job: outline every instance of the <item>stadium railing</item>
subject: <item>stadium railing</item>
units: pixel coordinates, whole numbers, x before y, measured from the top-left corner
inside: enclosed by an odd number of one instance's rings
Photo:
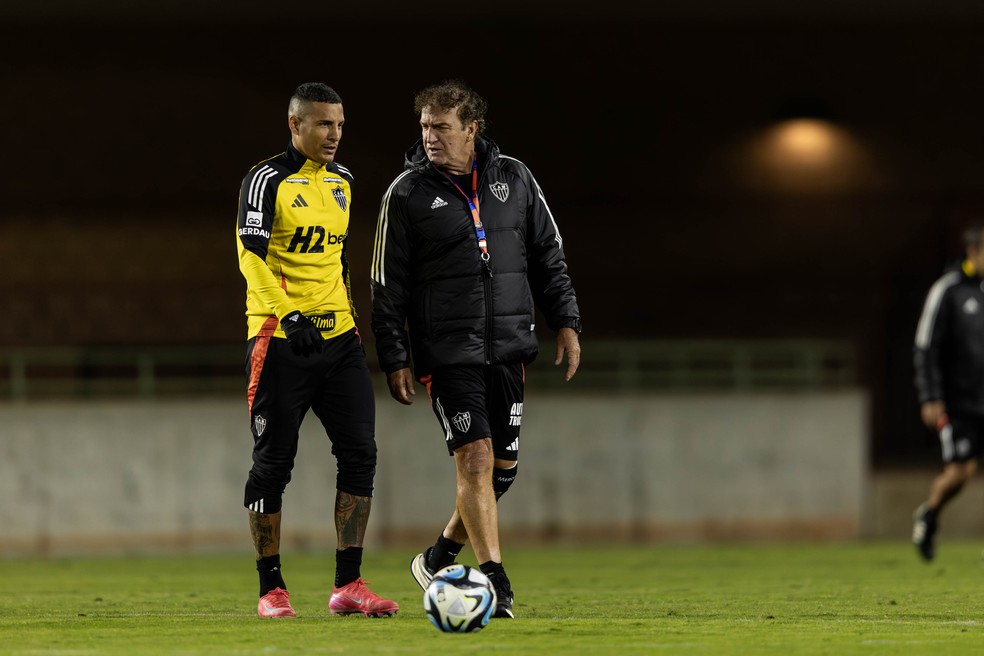
[[[622,392],[649,390],[678,390],[825,389],[858,384],[857,359],[851,342],[831,340],[788,339],[784,340],[615,340],[582,342],[583,356],[577,376],[571,384],[581,389],[604,389]],[[18,348],[0,348],[0,399],[14,400],[120,396],[148,398],[188,396],[243,394],[245,382],[243,344],[228,345]],[[566,384],[552,366],[553,343],[544,340],[536,367],[528,372],[527,383],[533,389],[555,389]],[[375,358],[370,356],[370,367],[376,375]]]

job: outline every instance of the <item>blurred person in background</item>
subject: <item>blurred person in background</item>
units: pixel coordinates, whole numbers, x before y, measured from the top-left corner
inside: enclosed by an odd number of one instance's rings
[[[334,589],[328,603],[331,614],[385,616],[398,612],[398,605],[371,592],[361,577],[363,542],[370,512],[377,455],[374,392],[352,306],[346,248],[352,198],[353,174],[334,161],[345,123],[342,100],[332,88],[319,82],[299,85],[289,101],[288,124],[292,137],[286,151],[254,166],[242,181],[238,218],[239,267],[246,279],[248,410],[254,442],[245,498],[260,584],[258,614],[262,618],[295,617],[281,569],[280,550],[282,497],[293,470],[301,423],[309,408],[319,418],[330,440],[337,467],[334,515],[337,540]]]
[[[984,281],[984,222],[974,221],[963,233],[965,258],[945,271],[928,292],[916,332],[914,350],[915,381],[923,424],[938,433],[942,454],[943,469],[931,482],[928,498],[914,512],[912,540],[922,558],[929,562],[935,555],[934,540],[943,508],[957,495],[976,472],[984,438]]]
[[[401,403],[411,405],[415,379],[425,385],[457,473],[454,513],[434,544],[410,561],[413,578],[425,590],[437,570],[454,562],[468,539],[482,570],[490,579],[498,595],[494,617],[513,618],[513,592],[500,555],[497,501],[516,479],[524,393],[525,368],[537,355],[534,307],[540,307],[550,328],[557,331],[555,365],[566,359],[565,380],[571,380],[579,364],[580,313],[564,255],[562,238],[540,187],[525,164],[500,152],[496,144],[484,136],[486,101],[461,81],[450,81],[425,88],[414,99],[423,137],[406,154],[405,171],[394,180],[381,201],[372,267],[373,327],[380,365],[386,374],[390,394]]]

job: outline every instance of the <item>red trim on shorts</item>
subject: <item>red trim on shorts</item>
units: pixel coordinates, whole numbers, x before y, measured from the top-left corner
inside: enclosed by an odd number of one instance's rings
[[[420,378],[419,381],[425,386],[429,400],[433,405],[433,400],[431,394],[431,390],[432,376],[429,374]]]

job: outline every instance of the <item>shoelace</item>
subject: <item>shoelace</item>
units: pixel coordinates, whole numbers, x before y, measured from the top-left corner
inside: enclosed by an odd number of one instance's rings
[[[378,604],[386,604],[391,603],[365,587],[373,583],[372,582],[361,578],[361,577],[339,589],[339,591],[346,590],[346,594],[359,594],[363,599],[365,603],[374,607]],[[350,589],[349,586],[355,586]]]
[[[338,589],[344,589],[354,585],[354,589],[363,588],[372,584],[370,581],[365,580],[360,577],[345,586]],[[367,592],[372,592],[367,590]]]
[[[268,594],[270,607],[278,608],[289,607],[289,597],[286,591],[276,589]]]

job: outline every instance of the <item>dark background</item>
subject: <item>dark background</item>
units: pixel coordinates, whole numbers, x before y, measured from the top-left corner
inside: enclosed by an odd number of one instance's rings
[[[337,160],[357,176],[349,250],[364,335],[369,313],[368,275],[378,202],[418,132],[411,97],[424,84],[461,76],[489,100],[489,135],[536,174],[559,223],[584,317],[586,359],[594,339],[755,338],[817,337],[849,340],[857,352],[860,380],[872,397],[873,459],[876,465],[937,463],[935,440],[921,428],[912,386],[911,343],[924,294],[944,265],[960,254],[959,230],[984,204],[981,54],[984,8],[971,1],[816,3],[698,1],[684,4],[502,2],[480,8],[463,4],[144,2],[139,9],[111,0],[94,0],[82,8],[68,2],[6,3],[0,9],[0,81],[4,155],[0,176],[1,346],[176,344],[229,344],[244,339],[244,283],[237,265],[234,227],[240,181],[250,167],[287,146],[286,102],[297,83],[318,80],[333,85],[345,101],[346,128]],[[842,166],[836,182],[816,188],[784,184],[752,161],[750,144],[779,120],[800,116],[824,117],[850,134],[864,161]]]

